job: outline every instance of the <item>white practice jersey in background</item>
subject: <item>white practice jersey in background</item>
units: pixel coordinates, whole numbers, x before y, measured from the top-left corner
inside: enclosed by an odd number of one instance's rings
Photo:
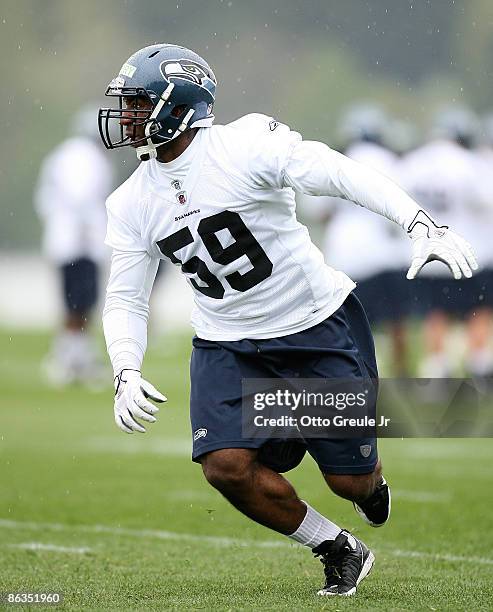
[[[443,140],[439,140],[427,144],[408,154],[402,161],[400,166],[401,184],[406,191],[433,216],[437,223],[449,226],[453,230],[457,232],[469,242],[478,257],[481,265],[484,261],[483,254],[480,250],[481,243],[479,233],[487,217],[487,204],[485,198],[484,179],[477,154],[465,149],[454,142]],[[448,269],[439,262],[431,262],[424,267],[421,274],[431,276],[448,276]]]
[[[476,217],[476,229],[473,243],[481,266],[489,269],[493,268],[493,247],[492,243],[493,223],[493,148],[489,147],[482,147],[476,153],[479,160],[480,182],[483,204],[480,212]]]
[[[46,256],[56,264],[65,264],[82,257],[87,257],[99,263],[108,253],[104,240],[107,220],[105,206],[105,201],[112,188],[113,179],[111,167],[99,144],[87,137],[75,137],[65,141],[49,154],[42,164],[35,195],[35,206],[43,225],[43,250]]]
[[[327,261],[348,274],[358,282],[384,271],[408,268],[411,254],[411,242],[403,232],[387,219],[371,212],[353,206],[346,201],[333,198],[334,213],[326,228],[324,243],[324,254]],[[397,182],[397,156],[386,148],[371,142],[358,142],[349,147],[345,153],[348,157],[369,167]]]

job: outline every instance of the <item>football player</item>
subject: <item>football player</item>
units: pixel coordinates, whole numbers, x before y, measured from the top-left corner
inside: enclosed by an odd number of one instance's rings
[[[475,288],[477,301],[468,322],[469,350],[467,369],[470,374],[477,378],[488,378],[493,381],[493,352],[492,348],[493,330],[493,250],[491,246],[491,229],[493,225],[493,182],[491,169],[493,162],[493,115],[489,114],[482,121],[483,139],[477,153],[479,158],[481,175],[481,184],[484,194],[483,200],[484,204],[479,211],[475,211],[474,217],[477,221],[475,231],[478,256],[482,264],[482,269],[475,277]]]
[[[296,217],[294,189],[310,194],[343,197],[384,216],[401,226],[414,242],[414,256],[408,276],[413,279],[428,259],[444,260],[457,278],[471,275],[477,264],[468,244],[450,229],[439,225],[391,181],[319,143],[303,141],[300,135],[271,117],[253,113],[226,125],[214,126],[215,75],[206,61],[194,52],[176,45],[156,44],[137,51],[124,64],[105,92],[117,104],[99,111],[100,132],[107,148],[132,146],[143,163],[107,200],[108,226],[106,242],[114,249],[103,319],[107,347],[115,373],[115,422],[124,433],[145,432],[144,424],[155,422],[157,407],[150,401],[163,402],[166,398],[140,375],[146,346],[148,300],[159,259],[167,259],[179,266],[194,292],[195,309],[191,320],[196,332],[191,360],[191,417],[194,461],[201,464],[205,478],[246,516],[310,548],[323,562],[327,581],[318,594],[351,596],[372,567],[374,556],[365,544],[305,503],[280,473],[299,463],[306,449],[315,458],[328,486],[340,496],[353,501],[360,515],[373,526],[384,525],[390,514],[390,492],[382,473],[375,439],[309,439],[289,453],[289,446],[242,437],[242,378],[372,378],[377,376],[373,342],[365,314],[353,291],[355,284],[343,273],[329,267]]]
[[[54,340],[50,353],[43,363],[43,368],[50,383],[61,386],[75,382],[92,385],[100,385],[104,374],[98,359],[96,347],[90,336],[88,329],[91,316],[98,298],[99,273],[102,265],[108,262],[109,250],[103,244],[107,221],[104,203],[113,186],[113,171],[102,149],[95,120],[97,107],[90,105],[78,111],[73,121],[72,135],[56,147],[44,160],[40,172],[35,194],[35,206],[43,225],[43,252],[59,273],[63,295],[64,309],[63,327]]]
[[[401,183],[411,195],[435,217],[444,217],[470,241],[474,241],[475,250],[479,249],[482,263],[491,249],[488,241],[489,227],[489,193],[485,186],[485,171],[474,150],[478,137],[478,120],[469,109],[462,107],[447,107],[438,111],[433,120],[430,140],[404,157],[400,165]],[[465,319],[469,346],[468,364],[471,375],[490,374],[491,362],[488,344],[489,338],[484,333],[486,320],[484,293],[481,287],[485,280],[478,275],[473,283],[456,282],[445,273],[442,265],[434,263],[428,266],[418,284],[416,307],[419,313],[425,316],[424,329],[426,354],[419,367],[419,376],[438,378],[454,376],[455,364],[452,360],[453,352],[447,348],[451,317]]]

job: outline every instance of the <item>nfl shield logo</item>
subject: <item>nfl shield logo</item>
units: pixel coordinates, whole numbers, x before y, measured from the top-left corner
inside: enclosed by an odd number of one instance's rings
[[[181,191],[176,194],[176,198],[179,204],[183,205],[186,204],[187,199],[185,191]]]
[[[368,458],[371,452],[371,445],[367,444],[363,444],[365,445],[360,445],[360,451],[361,455],[365,458]]]

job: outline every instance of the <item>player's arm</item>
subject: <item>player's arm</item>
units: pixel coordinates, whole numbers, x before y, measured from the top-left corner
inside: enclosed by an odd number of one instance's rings
[[[126,251],[113,249],[110,274],[103,314],[103,328],[109,356],[113,367],[115,386],[114,415],[117,426],[126,433],[146,432],[141,421],[152,423],[156,420],[157,407],[149,401],[164,402],[167,398],[141,377],[141,367],[147,345],[147,325],[149,310],[149,299],[156,274],[159,261],[150,257],[148,253],[142,250]]]
[[[472,276],[472,270],[476,270],[478,266],[470,245],[461,237],[446,226],[437,224],[432,217],[399,187],[389,179],[379,173],[332,150],[323,143],[306,141],[297,141],[292,148],[283,170],[283,184],[308,195],[340,197],[351,201],[374,212],[384,216],[398,224],[408,233],[413,242],[413,259],[406,278],[413,279],[427,262],[434,260],[440,260],[448,266],[456,279]]]

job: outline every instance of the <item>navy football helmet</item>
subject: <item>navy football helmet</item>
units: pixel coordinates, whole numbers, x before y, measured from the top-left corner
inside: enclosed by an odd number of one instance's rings
[[[104,144],[108,149],[136,145],[137,158],[144,159],[156,158],[156,148],[172,140],[191,127],[209,127],[215,118],[212,112],[215,99],[216,79],[212,70],[205,60],[192,51],[181,46],[166,44],[156,44],[144,48],[133,54],[123,65],[118,75],[110,83],[104,95],[118,99],[118,106],[114,108],[103,108],[99,110],[98,121],[100,134]],[[127,120],[131,117],[134,128],[142,125],[144,136],[136,139],[125,134],[121,120]],[[129,99],[146,100],[145,108],[139,110],[139,104],[128,110],[125,103]]]
[[[464,106],[456,105],[448,105],[440,109],[435,115],[433,120],[431,137],[436,138],[442,138],[454,141],[466,149],[472,149],[477,145],[480,134],[480,126],[478,118],[472,110]]]
[[[357,142],[369,142],[381,145],[386,141],[389,119],[385,112],[378,105],[371,103],[360,103],[350,106],[344,114],[341,120],[339,128],[339,137],[345,147]]]

